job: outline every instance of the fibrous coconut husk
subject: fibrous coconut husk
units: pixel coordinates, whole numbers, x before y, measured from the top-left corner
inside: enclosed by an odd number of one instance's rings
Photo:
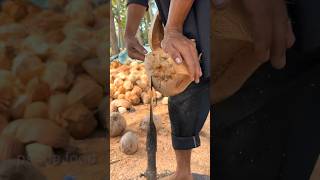
[[[14,56],[14,52],[13,48],[9,47],[4,43],[0,42],[0,69],[5,70],[10,70],[11,68],[13,56]]]
[[[64,129],[60,127],[53,122],[49,120],[45,119],[33,118],[31,119],[22,119],[16,120],[12,122],[3,130],[2,134],[14,137],[21,141],[21,142],[26,144],[31,143],[37,142],[39,143],[48,145],[55,148],[63,148],[67,146],[69,142],[70,137],[67,131]]]
[[[222,9],[213,9],[212,14],[212,44],[211,51],[212,55],[211,70],[211,102],[216,103],[220,102],[232,95],[239,90],[244,83],[263,62],[253,58],[253,52],[252,35],[250,31],[250,25],[239,2],[233,1],[229,5]]]
[[[91,1],[83,0],[78,0],[76,1],[70,1],[65,8],[65,12],[71,19],[79,21],[84,24],[88,25],[92,25],[94,22],[93,7]]]
[[[89,109],[96,108],[99,104],[103,97],[103,90],[101,86],[96,83],[93,79],[86,75],[79,75],[75,81],[74,85],[68,94],[68,104],[71,105],[80,102],[87,106]]]
[[[27,36],[28,35],[24,26],[20,24],[16,23],[12,23],[8,24],[0,26],[0,40],[4,41],[11,40],[21,39]]]
[[[113,113],[115,108],[116,109],[119,107],[123,107],[127,109],[130,109],[132,106],[131,102],[127,100],[123,99],[117,99],[113,100],[110,104],[110,108]]]
[[[30,35],[22,41],[21,47],[21,51],[24,51],[31,52],[36,55],[43,58],[47,57],[51,49],[51,45],[47,42],[45,41],[44,37],[38,34],[34,34]]]
[[[8,101],[9,104],[11,104],[13,100],[15,95],[14,88],[16,78],[15,77],[10,71],[4,70],[0,70],[0,100],[3,102]]]
[[[48,0],[48,8],[56,11],[60,11],[64,9],[64,8],[68,2],[68,0]]]
[[[26,94],[22,94],[18,96],[17,96],[14,100],[10,108],[10,113],[12,118],[15,119],[19,119],[23,117],[25,110],[27,106],[28,105],[32,102],[32,98],[28,95]]]
[[[150,114],[148,114],[148,115],[144,117],[140,123],[140,127],[143,131],[147,131],[149,128],[150,118]],[[161,123],[161,117],[158,115],[153,115],[153,121],[155,125],[157,132],[160,129],[162,124]]]
[[[0,161],[1,161],[14,158],[18,158],[18,156],[22,156],[24,152],[24,147],[23,143],[19,141],[19,140],[14,137],[5,135],[1,135],[0,138]]]
[[[80,103],[78,103],[69,107],[62,113],[61,118],[59,121],[63,127],[69,131],[72,137],[76,139],[83,139],[87,137],[93,132],[97,125],[97,121],[94,116],[92,112],[84,105]]]
[[[110,127],[109,129],[110,137],[115,137],[120,135],[125,131],[126,127],[126,122],[124,118],[120,113],[116,112],[111,112],[110,115]]]
[[[3,113],[0,112],[0,135],[2,131],[8,124],[9,122],[9,120],[8,116]]]
[[[138,149],[138,143],[139,143],[137,135],[130,131],[129,131],[121,137],[120,142],[120,150],[124,153],[128,155],[131,155],[135,153]]]
[[[34,165],[43,166],[50,162],[54,155],[52,147],[50,147],[50,146],[38,143],[34,143],[26,145],[26,153],[28,160],[32,162]]]
[[[174,62],[172,58],[162,50],[158,49],[159,50],[148,53],[145,58],[145,67],[148,77],[152,77],[153,87],[162,94],[166,96],[173,96],[183,92],[192,81],[191,80],[186,65],[182,64],[178,64]]]
[[[40,77],[44,70],[44,64],[43,64],[41,59],[33,54],[29,53],[19,53],[13,60],[12,71],[14,75],[18,77],[21,81],[21,82],[25,84],[30,80],[35,77]]]
[[[48,117],[48,105],[44,102],[38,101],[36,102],[32,102],[31,104],[27,105],[24,113],[24,117],[25,119],[30,118],[38,118],[47,119]]]
[[[3,180],[46,180],[47,178],[41,173],[39,169],[34,167],[30,162],[26,160],[12,159],[10,160],[5,160],[0,162],[0,177],[3,177]]]

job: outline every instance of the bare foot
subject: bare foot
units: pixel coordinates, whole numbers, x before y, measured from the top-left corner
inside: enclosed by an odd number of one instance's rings
[[[192,174],[177,174],[175,173],[167,177],[161,179],[164,180],[193,180],[193,178]]]

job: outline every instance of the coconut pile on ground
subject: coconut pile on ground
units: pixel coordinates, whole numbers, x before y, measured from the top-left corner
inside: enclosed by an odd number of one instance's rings
[[[151,91],[150,87],[150,83],[147,75],[145,71],[144,64],[136,61],[130,61],[126,64],[121,64],[117,61],[113,61],[110,65],[110,112],[119,112],[123,113],[129,111],[133,106],[141,104],[149,104],[151,100],[151,96],[153,92],[153,97],[164,104],[167,104],[168,100],[168,97],[163,97],[161,93],[157,91]]]
[[[69,144],[70,139],[83,139],[89,136],[98,126],[97,115],[100,107],[99,117],[106,122],[104,106],[109,99],[105,97],[104,88],[106,80],[105,74],[106,70],[107,30],[109,15],[107,4],[97,6],[86,0],[49,0],[49,8],[44,10],[24,0],[8,0],[1,4],[0,19],[0,133],[0,161],[24,155],[37,164],[41,164],[52,157],[55,149],[65,149]]]

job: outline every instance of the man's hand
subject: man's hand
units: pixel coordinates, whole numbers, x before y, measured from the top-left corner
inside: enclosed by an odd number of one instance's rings
[[[136,34],[141,20],[146,10],[146,7],[138,4],[130,4],[128,7],[127,16],[127,20],[125,34],[125,46],[128,52],[128,56],[131,58],[140,60],[144,60],[145,55],[147,52],[144,48],[138,41],[136,37]]]
[[[270,60],[273,67],[279,69],[284,67],[286,63],[286,49],[291,47],[294,43],[295,39],[288,16],[286,5],[284,0],[242,0],[243,2],[244,8],[250,18],[250,21],[252,25],[252,29],[254,42],[254,51],[257,58],[259,60],[265,61]]]
[[[274,68],[280,69],[284,67],[286,63],[286,49],[291,47],[294,43],[295,39],[289,19],[286,7],[285,0],[242,0],[238,2],[242,4],[245,12],[249,18],[251,25],[252,29],[251,30],[253,38],[254,44],[254,51],[255,57],[259,60],[264,62],[270,60]],[[231,1],[238,1],[236,0],[212,0],[214,5],[219,8],[227,6]]]
[[[161,41],[161,46],[165,52],[169,54],[177,63],[185,63],[189,71],[191,80],[195,81],[197,84],[199,81],[199,79],[202,74],[195,42],[189,39],[183,35],[183,25],[186,18],[193,4],[194,0],[171,0],[170,5],[168,19],[164,32],[164,38],[162,42]]]
[[[191,80],[196,82],[197,84],[199,81],[199,77],[203,76],[202,75],[201,69],[199,64],[199,60],[195,42],[187,38],[180,32],[176,30],[172,29],[165,29],[164,38],[162,42],[161,43],[162,49],[170,55],[176,62],[176,63],[180,64],[184,62],[186,64],[189,71]]]
[[[126,36],[125,39],[125,45],[128,52],[128,56],[131,58],[141,60],[143,61],[147,52],[147,51],[139,42],[135,36]]]

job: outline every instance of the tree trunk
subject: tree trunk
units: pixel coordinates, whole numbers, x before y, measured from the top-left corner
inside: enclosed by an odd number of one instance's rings
[[[120,51],[118,45],[117,37],[115,29],[115,25],[114,18],[112,11],[110,11],[110,35],[111,51],[111,56],[119,53]]]

